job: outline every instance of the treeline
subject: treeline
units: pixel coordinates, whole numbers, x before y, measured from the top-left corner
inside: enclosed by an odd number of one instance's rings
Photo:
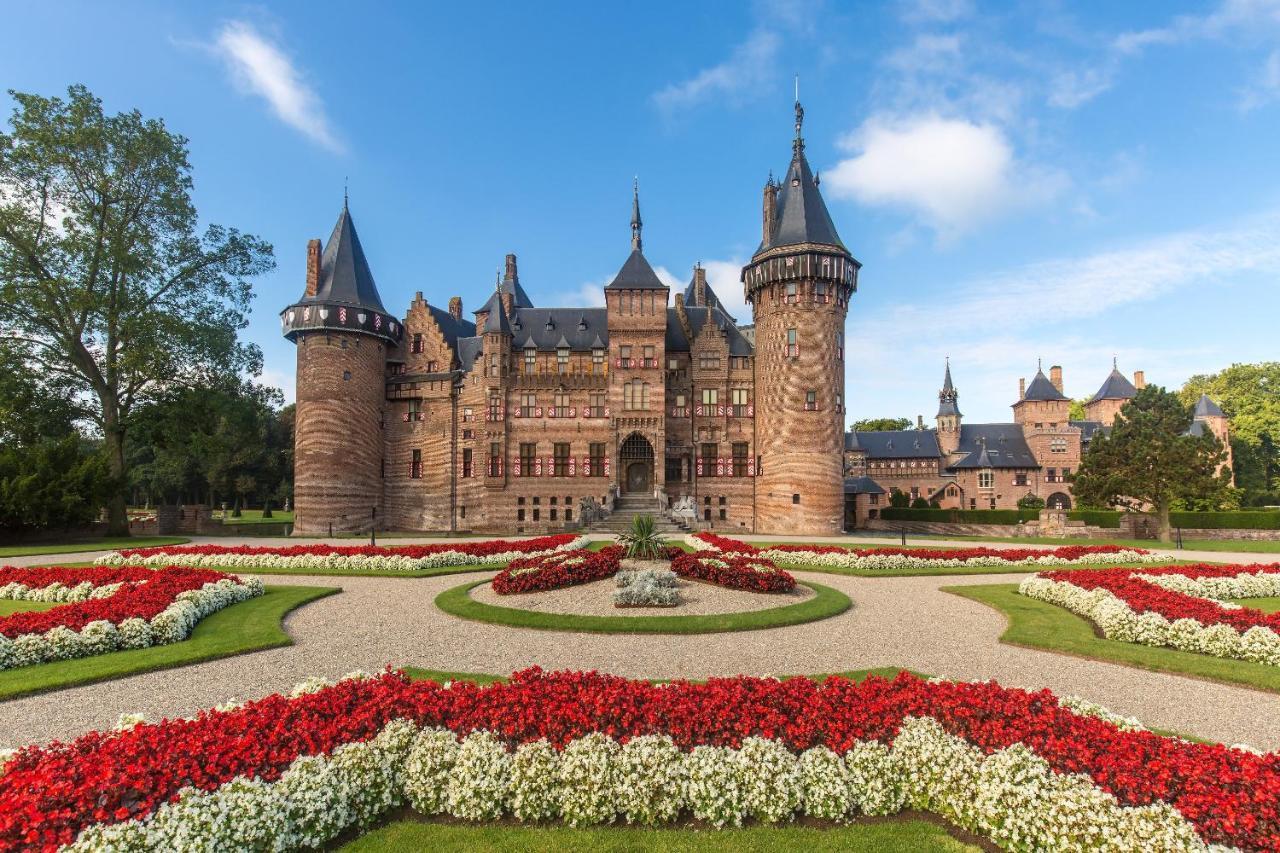
[[[1207,393],[1223,410],[1229,419],[1235,485],[1240,491],[1240,504],[1247,507],[1280,506],[1280,362],[1273,361],[1253,364],[1235,364],[1217,373],[1192,376],[1179,391],[1179,397],[1186,405],[1193,405],[1202,393]]]

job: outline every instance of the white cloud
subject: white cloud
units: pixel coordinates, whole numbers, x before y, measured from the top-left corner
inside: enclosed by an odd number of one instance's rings
[[[909,23],[925,24],[948,23],[970,15],[973,11],[972,0],[905,0],[901,4],[900,18]]]
[[[1105,61],[1099,64],[1077,70],[1066,70],[1055,75],[1051,81],[1048,102],[1051,106],[1063,109],[1074,109],[1086,103],[1111,88],[1114,83],[1117,65],[1111,61]]]
[[[328,149],[340,153],[344,147],[331,129],[321,98],[306,82],[303,74],[281,48],[262,35],[249,23],[242,21],[230,21],[222,27],[215,40],[214,51],[223,58],[238,87],[264,99],[279,119]]]
[[[1267,58],[1255,83],[1246,89],[1241,100],[1241,108],[1245,110],[1254,109],[1276,100],[1280,100],[1280,49],[1271,52]]]
[[[950,238],[1007,209],[1050,199],[1065,186],[1065,178],[1058,173],[1034,169],[1018,161],[1004,132],[994,124],[923,114],[896,120],[874,116],[841,142],[843,148],[857,153],[824,174],[833,197],[849,198],[866,205],[898,208],[912,212],[944,238]]]
[[[1188,15],[1176,16],[1167,26],[1123,33],[1114,39],[1113,46],[1122,53],[1135,54],[1149,46],[1176,44],[1202,39],[1218,38],[1237,33],[1256,35],[1261,31],[1280,27],[1280,0],[1223,0],[1215,10],[1205,16]]]
[[[772,78],[774,61],[781,41],[775,33],[764,30],[756,30],[741,44],[735,47],[730,57],[720,64],[707,68],[685,81],[671,84],[654,94],[653,101],[662,111],[671,112],[697,105],[713,98],[737,98],[745,93],[762,88]]]

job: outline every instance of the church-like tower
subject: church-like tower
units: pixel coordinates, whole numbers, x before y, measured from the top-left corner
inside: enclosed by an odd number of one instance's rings
[[[792,162],[780,184],[769,181],[764,190],[762,242],[741,276],[754,316],[757,403],[755,407],[756,445],[759,463],[755,497],[757,529],[808,534],[835,534],[843,529],[844,331],[848,302],[856,287],[859,264],[840,240],[805,156],[802,132],[803,109],[797,100]]]
[[[939,408],[936,416],[937,438],[940,450],[945,458],[958,451],[961,433],[962,415],[958,407],[958,393],[953,384],[948,358],[947,360],[943,386],[939,393]]]
[[[306,288],[303,297],[281,313],[283,334],[297,345],[295,448],[295,535],[312,535],[369,530],[382,506],[383,419],[387,349],[397,347],[403,333],[399,320],[385,312],[345,200],[343,209],[322,254],[318,238],[309,241]]]

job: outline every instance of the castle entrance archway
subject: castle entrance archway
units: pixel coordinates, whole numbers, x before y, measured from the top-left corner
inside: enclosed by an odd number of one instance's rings
[[[1056,510],[1071,510],[1071,499],[1067,494],[1060,492],[1054,492],[1046,499],[1046,508]]]
[[[625,439],[619,450],[621,479],[621,490],[627,493],[647,493],[652,490],[654,461],[654,453],[652,445],[645,437],[637,433],[633,433]]]

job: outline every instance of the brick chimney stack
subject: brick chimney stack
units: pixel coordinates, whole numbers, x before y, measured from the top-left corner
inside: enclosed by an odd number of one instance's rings
[[[707,282],[706,281],[706,270],[699,264],[694,268],[694,291],[697,304],[706,305],[706,298],[705,294]]]
[[[505,258],[504,282],[514,282],[518,280],[517,263],[517,256],[513,253],[508,253]]]
[[[763,191],[763,222],[762,226],[763,242],[767,244],[772,240],[776,227],[777,193],[778,188],[771,175]]]
[[[1139,390],[1145,388],[1145,371],[1139,370],[1134,372],[1134,386]]]
[[[1052,385],[1057,389],[1059,393],[1063,393],[1063,382],[1062,367],[1057,365],[1051,366],[1050,373],[1050,380]]]
[[[307,265],[305,295],[313,297],[317,295],[321,262],[321,239],[312,239],[308,241],[307,252]]]
[[[1020,376],[1018,383],[1019,390],[1018,393],[1018,399],[1021,400],[1025,398],[1025,378]]]
[[[456,321],[461,321],[463,314],[463,306],[461,296],[455,296],[450,298],[448,311]]]

